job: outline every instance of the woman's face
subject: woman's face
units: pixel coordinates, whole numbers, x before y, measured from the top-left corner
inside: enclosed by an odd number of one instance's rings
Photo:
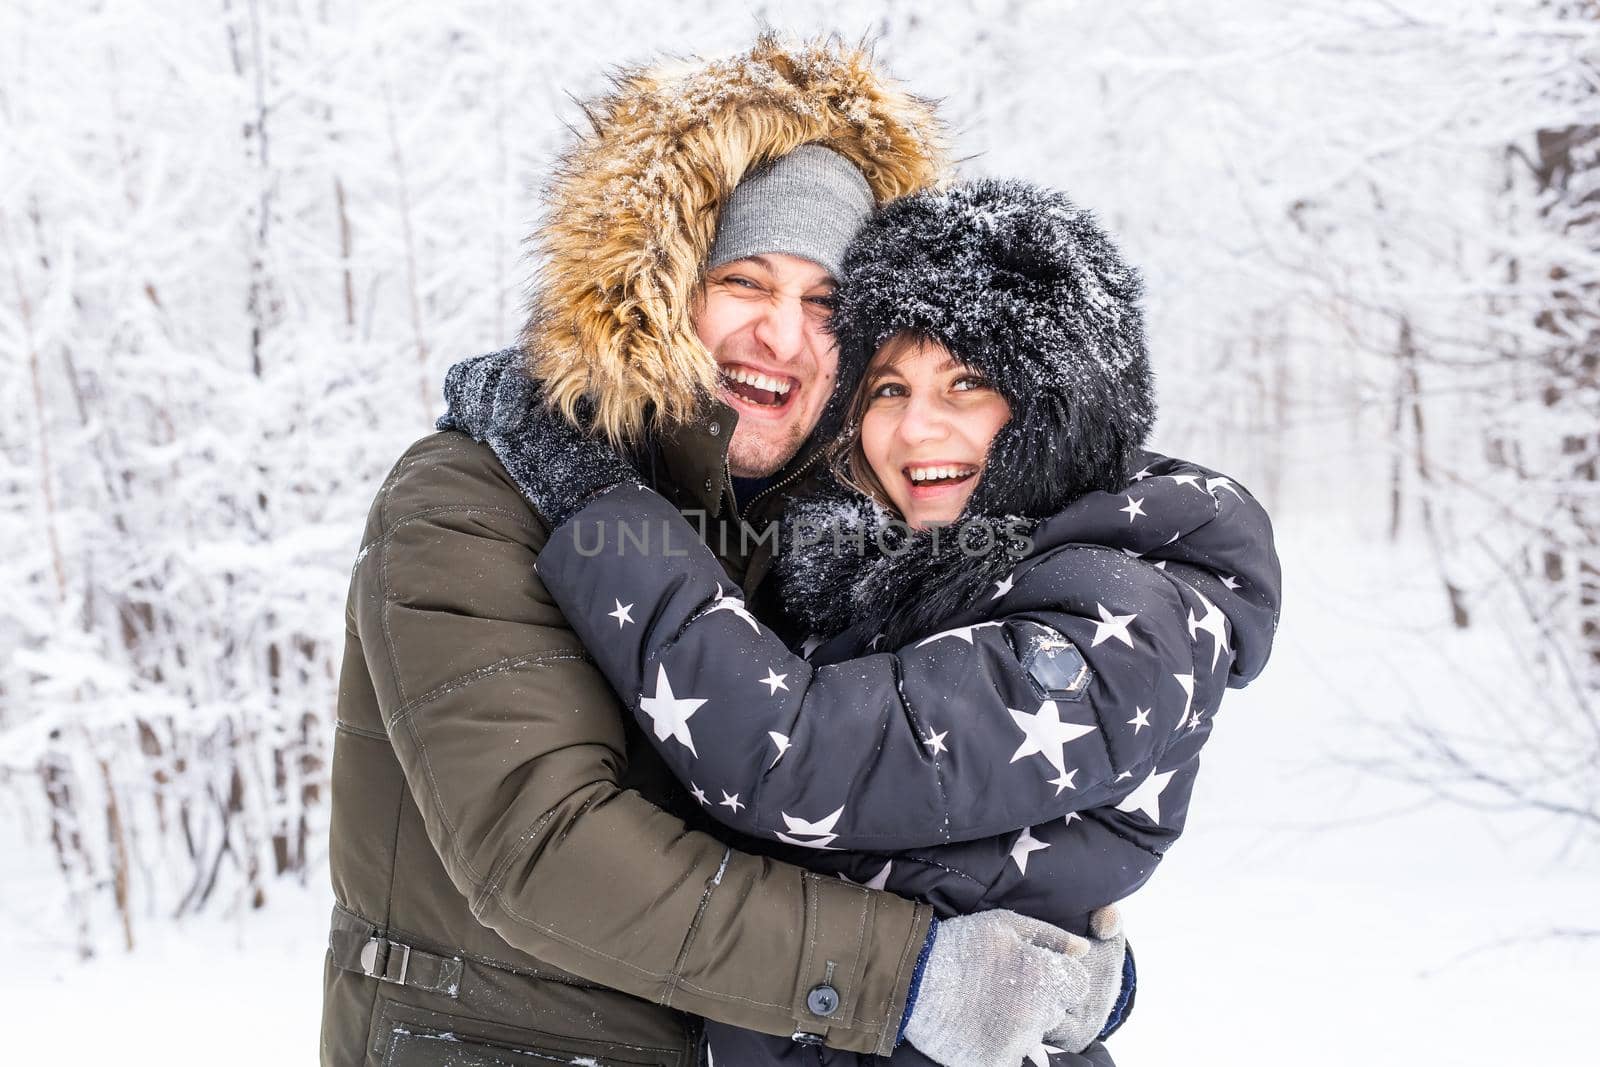
[[[908,525],[919,529],[956,520],[979,481],[993,437],[1010,418],[1009,404],[981,374],[957,361],[949,351],[935,342],[896,337],[884,344],[869,363],[864,380],[866,403],[861,422],[861,453],[891,501]]]

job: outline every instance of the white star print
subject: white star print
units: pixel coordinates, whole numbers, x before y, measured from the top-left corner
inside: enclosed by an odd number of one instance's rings
[[[1234,592],[1240,588],[1240,584],[1235,576],[1223,575],[1221,580],[1225,587]]]
[[[1226,616],[1203,595],[1196,591],[1194,592],[1206,609],[1203,618],[1197,619],[1191,609],[1188,613],[1188,628],[1191,639],[1198,642],[1198,633],[1204,632],[1211,636],[1213,643],[1211,668],[1215,671],[1220,655],[1225,651],[1232,653],[1227,641],[1226,625],[1227,621]]]
[[[622,605],[620,600],[614,600],[617,609],[606,615],[618,619],[619,629],[625,625],[634,621],[631,617],[631,609],[634,605],[631,603],[627,605]]]
[[[759,684],[769,685],[769,695],[775,695],[776,691],[781,688],[787,691],[788,687],[786,681],[787,674],[778,675],[769,667],[767,678],[761,679]]]
[[[1042,842],[1033,837],[1030,830],[1024,829],[1019,836],[1012,849],[1009,858],[1017,863],[1020,873],[1025,876],[1030,853],[1049,848],[1048,843]]]
[[[743,807],[748,806],[741,803],[737,793],[730,795],[726,791],[722,791],[723,799],[718,802],[718,806],[728,806],[735,814]]]
[[[728,611],[749,623],[756,632],[760,633],[760,626],[756,619],[747,611],[743,601],[731,596],[723,595],[722,586],[718,582],[717,587],[717,598],[711,607],[706,610],[706,615],[721,611]]]
[[[882,891],[886,889],[887,880],[892,870],[892,861],[888,861],[879,872],[866,882],[857,882],[840,872],[839,877],[850,884],[859,885],[869,888]]]
[[[931,753],[935,755],[948,751],[944,741],[949,731],[935,733],[930,730],[929,736],[922,741],[923,745],[929,748]]]
[[[1081,820],[1082,818],[1081,814],[1077,812],[1068,812],[1063,818],[1063,824],[1069,826],[1075,821]]]
[[[711,806],[707,796],[701,788],[691,781],[691,793],[700,804],[704,806]]]
[[[1128,631],[1129,624],[1138,617],[1137,613],[1125,615],[1113,615],[1104,605],[1097,602],[1097,608],[1101,621],[1095,624],[1096,629],[1090,648],[1096,647],[1108,639],[1115,639],[1122,642],[1130,649],[1134,647],[1132,638]]]
[[[1026,1054],[1025,1060],[1037,1067],[1049,1067],[1049,1056],[1053,1053],[1061,1053],[1066,1050],[1042,1042]]]
[[[1150,477],[1152,473],[1151,468],[1148,466],[1138,472],[1133,476],[1132,481],[1136,483]]]
[[[1207,491],[1205,487],[1201,484],[1199,476],[1194,474],[1170,475],[1170,477],[1179,485],[1187,485],[1203,492]]]
[[[843,805],[835,811],[822,819],[813,822],[797,818],[786,813],[780,813],[789,833],[774,833],[778,839],[789,844],[818,849],[827,849],[838,835],[832,832],[834,827],[845,809]],[[800,838],[814,838],[817,840],[804,840]]]
[[[1188,729],[1191,732],[1201,725],[1203,710],[1196,708],[1190,718]]]
[[[1057,773],[1058,778],[1050,781],[1057,786],[1057,795],[1066,787],[1063,782],[1066,776],[1064,749],[1068,743],[1094,731],[1092,726],[1062,722],[1056,701],[1044,701],[1036,713],[1030,714],[1014,709],[1007,709],[1018,727],[1024,734],[1024,740],[1010,759],[1011,764],[1033,753],[1043,755]]]
[[[1011,591],[1013,587],[1014,577],[1009,575],[1002,580],[995,583],[995,590],[990,599],[998,599]]]
[[[1057,794],[1068,788],[1075,789],[1075,777],[1078,772],[1077,768],[1061,773],[1057,778],[1048,780],[1048,784],[1056,785],[1057,789]]]
[[[769,731],[769,736],[777,747],[777,752],[770,765],[769,769],[777,763],[783,756],[791,745],[789,737],[781,733],[774,731]]]
[[[1115,805],[1118,810],[1131,813],[1138,812],[1143,814],[1154,823],[1159,825],[1161,820],[1159,802],[1161,794],[1177,771],[1173,770],[1149,776],[1126,797]]]
[[[1183,714],[1178,721],[1175,728],[1181,728],[1188,720],[1192,707],[1194,687],[1194,676],[1192,672],[1183,674],[1174,674],[1173,677],[1184,690],[1186,694],[1186,701]]]
[[[979,629],[990,627],[999,627],[1004,624],[1000,622],[986,622],[964,627],[955,628],[934,635],[918,643],[917,648],[948,637],[955,637],[963,640],[971,646],[974,642],[973,632]]]
[[[824,643],[823,637],[816,635],[810,635],[801,644],[800,652],[803,658],[809,659],[812,654]]]
[[[1127,721],[1127,724],[1135,727],[1134,732],[1136,736],[1145,727],[1150,725],[1149,720],[1152,709],[1136,707],[1136,713],[1134,718]]]
[[[790,833],[799,835],[816,836],[832,835],[832,831],[844,810],[843,805],[827,816],[814,822],[797,818],[785,813],[780,813]]]
[[[1219,489],[1231,492],[1242,501],[1242,496],[1232,482],[1226,476],[1213,479],[1206,479],[1205,484],[1206,489],[1214,495]]]
[[[1132,778],[1132,772],[1125,771],[1116,776],[1113,782],[1119,782]]]
[[[707,701],[703,699],[676,698],[663,664],[658,669],[656,692],[653,696],[641,696],[640,710],[651,717],[656,738],[662,740],[672,737],[682,743],[698,758],[688,726],[688,720]]]
[[[1130,524],[1138,517],[1146,515],[1142,508],[1143,498],[1137,499],[1127,494],[1128,506],[1118,510],[1129,515]]]

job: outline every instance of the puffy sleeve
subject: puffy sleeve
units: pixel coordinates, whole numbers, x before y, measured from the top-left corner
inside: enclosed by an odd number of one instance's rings
[[[1170,745],[1195,739],[1231,677],[1236,655],[1229,616],[1189,578],[1199,573],[1223,593],[1245,557],[1263,560],[1252,580],[1276,597],[1275,559],[1267,548],[1167,561],[1075,537],[1087,516],[1043,527],[1047,538],[994,592],[951,619],[948,628],[900,648],[823,666],[812,666],[749,613],[694,530],[665,500],[640,486],[622,486],[596,499],[554,533],[539,560],[539,575],[604,674],[677,775],[718,820],[745,833],[817,849],[895,850],[987,837],[1121,800],[1150,775]],[[1168,513],[1180,529],[1167,548],[1216,521],[1224,508],[1261,509],[1245,494],[1205,494]],[[1095,515],[1121,501],[1107,500],[1088,510]]]

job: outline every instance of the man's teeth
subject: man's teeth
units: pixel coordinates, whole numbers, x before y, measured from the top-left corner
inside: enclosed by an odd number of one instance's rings
[[[784,380],[770,377],[740,368],[731,368],[724,371],[724,375],[731,380],[746,384],[781,395],[786,395],[791,387],[791,383]]]
[[[910,480],[914,482],[928,481],[964,477],[976,472],[977,468],[972,466],[939,466],[935,467],[915,468],[908,470]]]

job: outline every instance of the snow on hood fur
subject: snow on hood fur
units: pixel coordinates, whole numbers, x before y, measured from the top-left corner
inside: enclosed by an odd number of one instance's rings
[[[880,203],[929,186],[942,179],[946,164],[942,133],[931,104],[910,94],[875,69],[870,51],[831,38],[790,47],[764,33],[748,52],[724,60],[621,71],[607,95],[584,106],[591,129],[559,160],[547,196],[545,220],[530,240],[541,260],[522,343],[551,403],[576,422],[581,398],[593,404],[594,424],[617,442],[637,441],[653,418],[669,425],[693,420],[715,393],[716,361],[695,334],[690,316],[723,203],[746,172],[805,143],[821,142],[857,164]]]
[[[786,553],[777,564],[787,609],[818,633],[833,633],[849,624],[885,636],[892,646],[935,629],[1016,565],[1017,557],[1003,549],[1089,491],[1115,491],[1130,479],[1154,420],[1153,382],[1145,345],[1139,276],[1089,214],[1060,193],[1016,180],[984,180],[917,194],[886,205],[867,223],[847,253],[832,325],[841,348],[841,388],[853,389],[872,353],[894,334],[910,330],[932,338],[989,377],[1011,406],[1012,418],[996,435],[981,479],[954,529],[974,528],[974,545],[988,540],[1002,547],[977,555],[961,551],[955,537],[900,529],[887,539],[892,551],[880,551],[872,531],[886,529],[890,516],[857,494],[841,489],[791,507],[787,521],[795,525],[867,530],[865,554],[817,550]]]

